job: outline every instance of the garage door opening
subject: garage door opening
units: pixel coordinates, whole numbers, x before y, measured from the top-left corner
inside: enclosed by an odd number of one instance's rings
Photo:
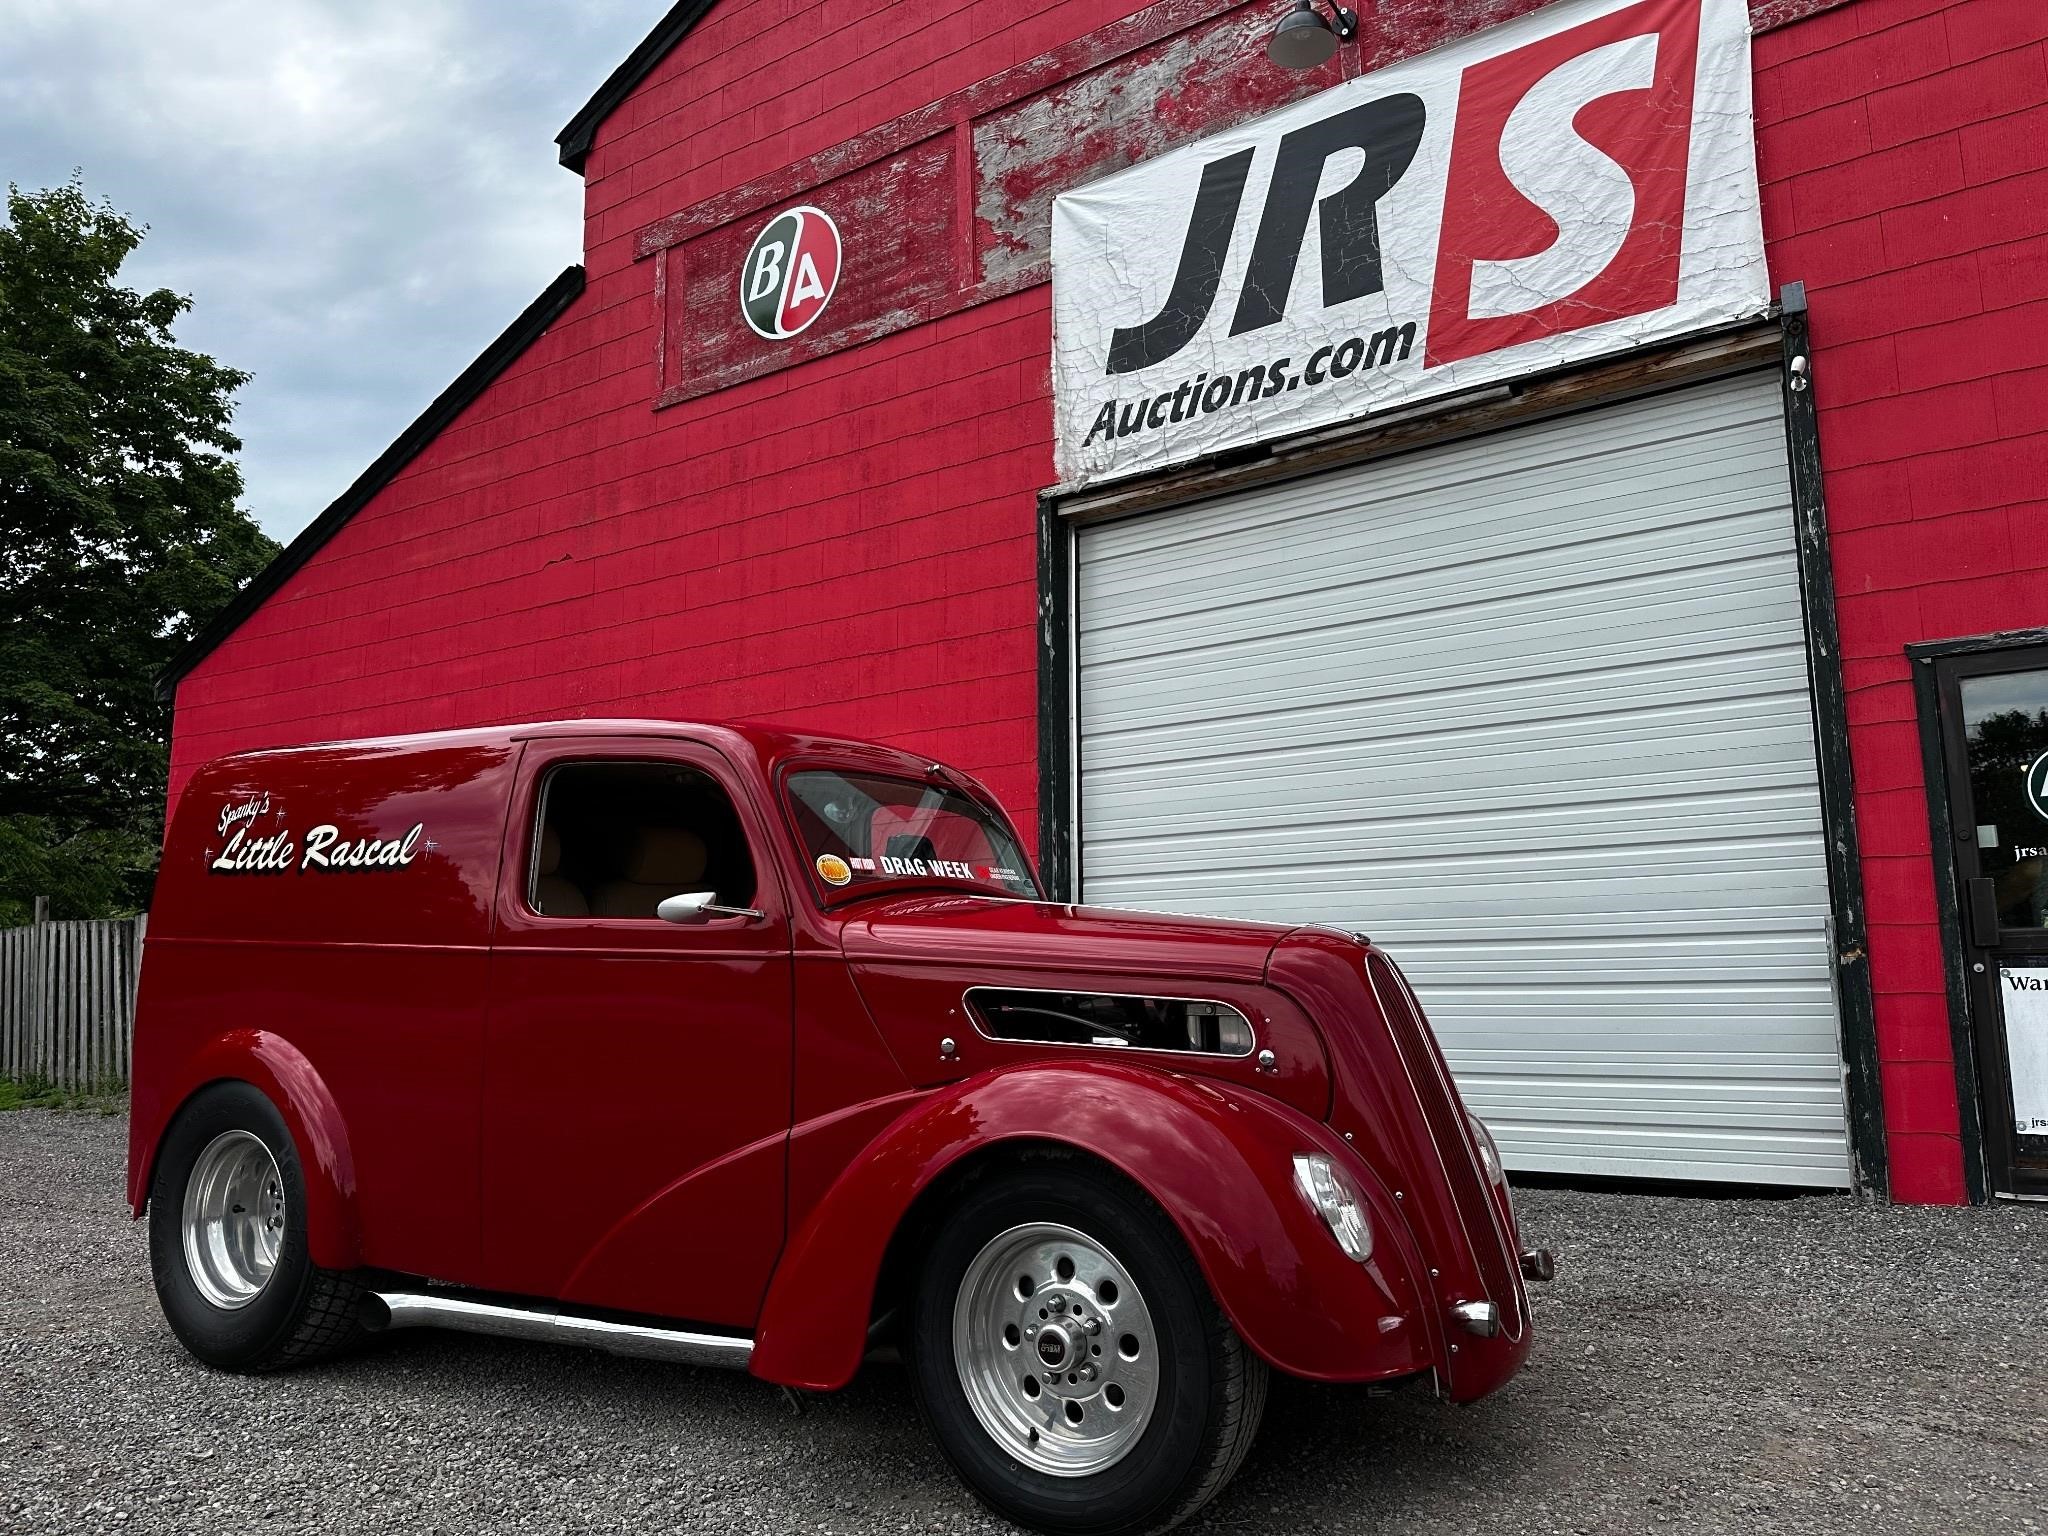
[[[1076,531],[1073,596],[1079,895],[1094,903],[1364,928],[1413,978],[1469,1103],[1493,1128],[1513,1169],[1846,1188],[1851,1181],[1829,937],[1830,898],[1782,401],[1776,376],[1760,372],[1716,381]]]

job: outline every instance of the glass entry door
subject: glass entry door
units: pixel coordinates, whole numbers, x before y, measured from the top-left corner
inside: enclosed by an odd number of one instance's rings
[[[1995,1194],[2048,1196],[2048,645],[1942,657],[1935,661],[1939,720],[1945,763],[1965,985],[1976,1044],[1988,1170]]]

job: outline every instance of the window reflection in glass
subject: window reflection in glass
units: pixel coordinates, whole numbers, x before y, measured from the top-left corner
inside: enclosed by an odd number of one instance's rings
[[[976,888],[995,894],[1033,898],[1039,894],[1027,861],[1001,816],[952,786],[876,774],[804,769],[787,777],[790,806],[822,895],[857,894],[873,886],[891,884]]]
[[[2048,670],[1964,678],[1959,684],[1980,871],[1993,881],[2002,927],[2038,929],[2048,926]]]

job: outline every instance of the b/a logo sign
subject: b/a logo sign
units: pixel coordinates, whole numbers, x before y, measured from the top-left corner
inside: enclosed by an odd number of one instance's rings
[[[1058,198],[1053,233],[1056,416],[1061,480],[1081,486],[1754,315],[1769,304],[1750,123],[1748,16],[1744,0],[1573,0],[1352,82]]]
[[[842,255],[839,232],[832,218],[815,207],[803,206],[781,212],[758,234],[742,266],[740,288],[741,312],[749,328],[768,340],[785,340],[802,332],[821,315],[837,287]]]

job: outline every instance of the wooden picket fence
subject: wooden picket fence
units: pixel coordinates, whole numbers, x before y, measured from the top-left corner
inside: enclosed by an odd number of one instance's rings
[[[19,1080],[41,1080],[72,1091],[99,1092],[124,1088],[129,1078],[136,992],[147,914],[128,919],[81,921],[45,921],[0,931],[0,1074]]]

